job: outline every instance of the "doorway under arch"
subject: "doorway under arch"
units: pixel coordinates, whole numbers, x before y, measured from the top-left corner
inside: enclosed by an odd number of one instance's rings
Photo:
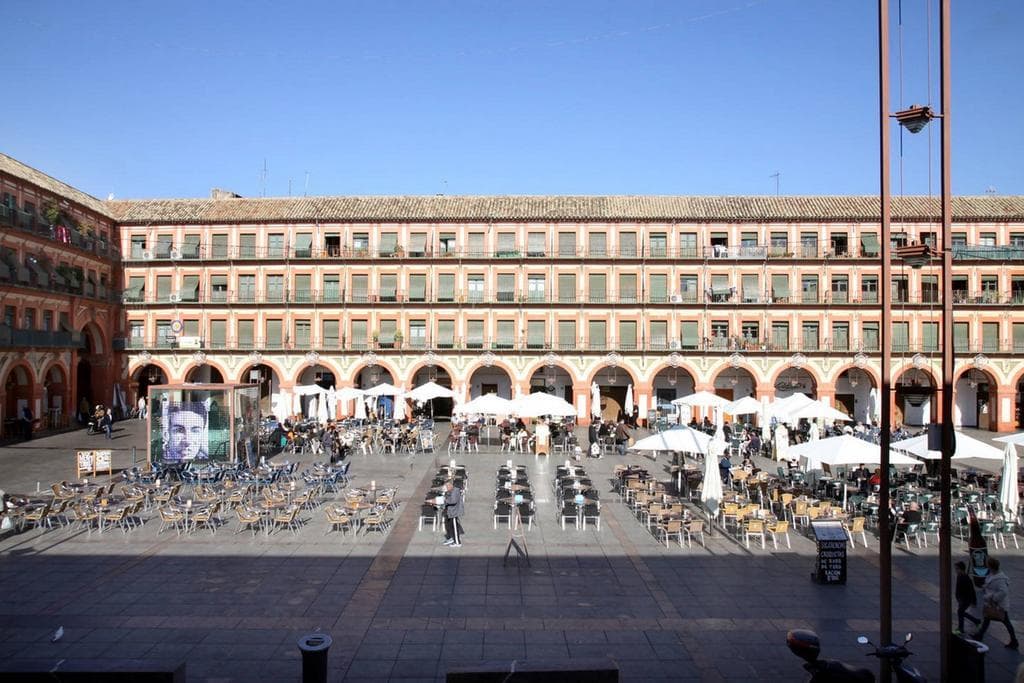
[[[909,368],[897,377],[895,394],[896,404],[892,423],[918,427],[930,424],[936,420],[937,415],[936,384],[935,379],[927,370],[916,368]]]
[[[205,363],[192,368],[186,375],[185,383],[211,384],[219,384],[224,382],[223,376],[219,369],[211,365]]]
[[[956,381],[954,389],[954,425],[993,431],[997,430],[997,383],[994,377],[986,371],[975,368],[968,368]]]
[[[34,383],[31,373],[26,366],[19,364],[8,369],[3,384],[6,396],[3,408],[3,436],[8,437],[23,435],[23,425],[20,420],[23,408],[28,407],[36,418],[33,402]]]
[[[427,383],[432,382],[449,389],[454,390],[452,377],[444,367],[434,365],[421,367],[411,378],[411,384],[408,389],[412,389]],[[439,397],[426,402],[421,406],[414,407],[414,413],[422,413],[435,419],[451,419],[454,403],[453,398]]]
[[[551,394],[563,399],[575,406],[575,399],[573,391],[573,379],[565,369],[555,365],[538,368],[530,378],[529,389],[530,393],[542,392]]]
[[[626,403],[627,387],[632,385],[634,409],[638,408],[637,403],[636,381],[630,372],[618,366],[606,366],[596,373],[593,381],[598,384],[601,403],[601,417],[603,421],[617,421],[623,417],[627,417],[625,409]]]
[[[280,378],[272,366],[262,363],[247,366],[240,374],[240,383],[257,384],[260,388],[259,399],[260,411],[262,415],[273,415],[273,401],[275,394],[280,394]],[[276,416],[282,420],[282,416]]]
[[[851,367],[843,371],[838,377],[835,384],[835,407],[851,416],[855,421],[867,424],[877,424],[880,416],[879,393],[874,379],[870,372],[855,367]]]
[[[489,393],[494,393],[503,398],[510,399],[514,398],[512,378],[505,370],[497,366],[483,366],[473,372],[468,381],[468,391],[470,400]]]
[[[137,397],[147,397],[149,387],[168,383],[168,379],[162,368],[154,364],[149,364],[137,369],[132,378],[137,385]]]
[[[812,374],[804,368],[791,367],[784,370],[779,376],[775,384],[775,398],[785,398],[791,396],[795,393],[802,393],[813,399],[817,399],[816,382]]]

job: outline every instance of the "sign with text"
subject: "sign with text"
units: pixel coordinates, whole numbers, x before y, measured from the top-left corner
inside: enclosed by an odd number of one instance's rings
[[[847,546],[848,538],[841,522],[835,521],[811,522],[817,546],[817,561],[815,579],[818,583],[841,585],[846,583],[847,566]]]

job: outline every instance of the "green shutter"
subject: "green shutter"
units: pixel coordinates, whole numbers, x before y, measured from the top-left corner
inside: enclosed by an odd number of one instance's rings
[[[832,329],[832,349],[838,351],[845,351],[849,349],[849,327],[847,323],[834,323]]]
[[[759,284],[759,277],[755,274],[743,274],[741,283],[742,289],[741,295],[744,302],[758,302],[760,297]]]
[[[1013,323],[1012,329],[1013,335],[1013,351],[1016,353],[1024,352],[1024,323]]]
[[[438,348],[451,348],[454,346],[455,326],[455,320],[438,320]]]
[[[379,321],[379,342],[383,344],[392,344],[395,342],[395,338],[397,327],[397,320],[388,319]]]
[[[955,352],[967,352],[969,349],[969,323],[965,322],[954,322],[954,348]]]
[[[922,350],[926,352],[930,352],[938,351],[938,335],[939,327],[938,323],[932,322],[924,322],[922,325]]]
[[[171,291],[171,276],[157,276],[157,297],[159,301],[168,301]]]
[[[605,257],[607,254],[607,238],[606,233],[600,232],[593,232],[588,234],[588,249],[590,257]]]
[[[576,285],[576,275],[573,273],[563,273],[558,275],[558,296],[559,302],[568,303],[572,303],[576,301],[577,290]]]
[[[607,323],[602,320],[591,320],[588,324],[588,345],[590,350],[601,350],[607,348]]]
[[[668,276],[663,274],[654,274],[650,276],[650,282],[649,301],[652,303],[662,303],[667,302]]]
[[[200,279],[198,275],[187,275],[183,277],[182,287],[180,294],[183,301],[199,301],[199,296],[198,292]]]
[[[309,258],[312,254],[312,241],[313,235],[309,233],[300,233],[295,236],[294,255],[300,258]]]
[[[409,299],[412,301],[424,301],[426,298],[426,276],[421,274],[414,274],[409,276]]]
[[[515,238],[515,233],[510,232],[506,233],[499,233],[497,237],[497,257],[517,257],[518,253],[516,249]]]
[[[238,320],[236,323],[236,333],[239,349],[248,349],[253,347],[254,339],[254,320]]]
[[[212,250],[212,258],[226,258],[228,255],[228,234],[215,234],[211,236]]]
[[[339,342],[339,321],[334,319],[326,319],[322,321],[321,346],[328,349],[337,347]]]
[[[625,350],[632,350],[637,348],[637,323],[634,321],[620,321],[619,326],[619,348]]]
[[[383,233],[380,235],[379,248],[379,256],[390,256],[395,254],[397,247],[397,233]]]
[[[699,345],[699,341],[698,322],[692,321],[684,321],[680,323],[681,331],[681,344],[683,349],[696,349]]]
[[[528,256],[538,257],[542,257],[546,255],[545,242],[545,234],[538,232],[532,232],[528,234]]]
[[[191,234],[193,235],[185,235],[182,251],[183,258],[187,258],[194,259],[199,257],[200,253],[200,235]]]
[[[484,336],[484,322],[481,320],[471,320],[467,322],[467,344],[472,348],[481,348]]]
[[[902,322],[893,322],[892,327],[892,337],[891,344],[893,352],[901,353],[909,350],[909,323],[900,321]]]
[[[265,347],[269,349],[280,348],[283,340],[282,335],[282,320],[278,319],[266,321]]]
[[[379,292],[381,301],[396,301],[397,281],[397,275],[393,274],[381,274],[379,282],[380,290]]]
[[[295,275],[294,286],[294,302],[307,303],[312,301],[311,284],[311,274]]]
[[[863,233],[861,236],[862,256],[871,257],[875,257],[879,255],[880,248],[879,244],[878,235],[875,233]]]
[[[450,302],[454,300],[455,282],[455,276],[452,274],[440,274],[438,280],[438,291],[437,300],[443,302]]]
[[[620,273],[619,278],[619,303],[636,303],[637,299],[637,294],[636,290],[637,282],[636,274],[630,274]]]
[[[544,348],[545,338],[545,322],[542,320],[530,320],[527,324],[527,340],[528,348]]]
[[[361,349],[366,348],[368,339],[368,322],[365,320],[353,320],[351,323],[351,347],[355,349]]]
[[[503,273],[497,274],[497,301],[502,302],[511,302],[515,300],[515,274]]]
[[[789,276],[785,274],[772,274],[772,299],[784,301],[790,297],[789,286]]]
[[[607,300],[607,278],[605,274],[601,273],[593,273],[589,275],[589,301],[592,303],[605,303]]]
[[[560,320],[558,323],[558,347],[563,350],[570,350],[576,348],[576,320]]]
[[[468,243],[468,255],[471,257],[477,257],[477,258],[485,256],[485,250],[484,233],[470,233]]]
[[[576,232],[560,232],[558,235],[558,256],[567,257],[575,256],[576,252]]]
[[[427,237],[426,233],[415,233],[410,236],[410,242],[408,251],[410,256],[423,256],[426,252],[426,247]]]
[[[650,348],[653,350],[662,350],[666,348],[667,344],[667,321],[651,321],[650,326]]]
[[[986,353],[993,353],[998,351],[999,347],[999,322],[984,322],[982,325],[982,351]]]
[[[637,245],[637,234],[634,232],[628,232],[619,234],[619,255],[625,257],[634,257],[638,254]]]
[[[210,347],[216,349],[225,349],[227,336],[226,333],[226,320],[210,320]]]
[[[351,301],[359,303],[363,303],[367,301],[368,291],[368,276],[364,275],[352,275],[352,292]]]
[[[773,350],[788,350],[790,341],[789,338],[789,327],[788,323],[772,323],[772,344]]]

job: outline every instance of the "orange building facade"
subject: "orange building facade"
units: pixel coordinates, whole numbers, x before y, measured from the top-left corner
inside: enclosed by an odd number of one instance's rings
[[[384,380],[409,389],[430,379],[451,386],[464,400],[492,391],[507,397],[543,388],[573,402],[583,423],[589,420],[592,383],[600,385],[605,416],[617,414],[629,385],[641,415],[695,390],[712,390],[726,396],[769,398],[801,391],[828,401],[862,421],[877,420],[879,410],[878,199],[871,197],[339,197],[247,199],[218,191],[214,198],[96,202],[96,222],[116,234],[120,261],[110,261],[121,291],[108,326],[95,324],[107,344],[131,403],[153,383],[201,381],[259,382],[267,411],[303,384],[368,387]],[[956,197],[953,226],[957,424],[1006,431],[1021,424],[1024,365],[1024,197]],[[939,268],[893,264],[892,401],[896,421],[918,426],[937,420],[940,334]],[[926,197],[894,199],[894,243],[934,241],[939,203]],[[71,327],[81,333],[86,319],[72,316]]]

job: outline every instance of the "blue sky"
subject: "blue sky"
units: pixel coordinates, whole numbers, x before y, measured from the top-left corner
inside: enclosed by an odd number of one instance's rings
[[[315,194],[774,194],[777,171],[782,194],[869,194],[878,192],[877,3],[872,0],[483,1],[441,0],[182,2],[67,2],[41,0],[8,3],[4,11],[6,62],[0,150],[98,197],[204,197],[213,186],[259,196]],[[960,194],[1024,194],[1024,127],[1019,125],[1024,107],[1024,4],[1018,0],[953,2],[953,192]],[[938,103],[938,1],[932,0],[931,70],[929,74],[926,0],[904,0],[902,103]],[[899,165],[900,135],[893,133],[893,192],[938,194],[938,126],[931,132],[903,138],[902,174]],[[900,105],[896,0],[893,4],[893,109]]]

